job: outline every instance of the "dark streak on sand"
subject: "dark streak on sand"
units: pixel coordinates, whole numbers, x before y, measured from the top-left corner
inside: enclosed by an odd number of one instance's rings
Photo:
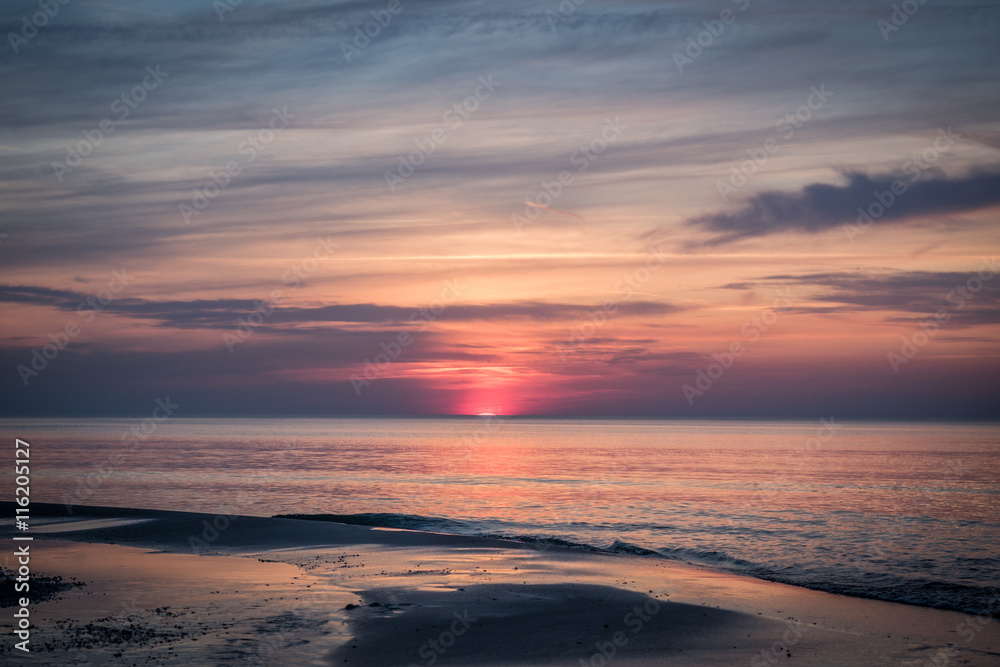
[[[60,576],[47,576],[31,573],[28,580],[31,603],[43,602],[55,598],[63,592],[78,587],[82,587],[87,584],[72,579],[66,580]],[[15,592],[15,572],[4,567],[0,567],[0,608],[16,607],[18,598],[27,594]]]
[[[366,605],[352,605],[350,623],[355,639],[329,656],[332,663],[375,667],[417,664],[426,666],[432,658],[443,664],[482,665],[541,664],[576,665],[595,656],[627,655],[632,660],[651,660],[728,643],[734,647],[733,662],[769,646],[773,637],[786,628],[771,620],[731,611],[658,600],[645,594],[607,586],[579,584],[501,585],[469,585],[462,590],[421,591],[405,588],[372,589],[360,593]],[[748,643],[748,633],[758,638]],[[606,664],[600,658],[593,664]]]

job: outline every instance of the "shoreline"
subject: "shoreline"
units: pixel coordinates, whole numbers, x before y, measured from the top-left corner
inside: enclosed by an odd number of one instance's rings
[[[981,613],[942,602],[934,604],[923,603],[910,599],[896,599],[873,592],[868,594],[827,583],[805,584],[774,575],[751,572],[713,562],[708,558],[701,558],[696,554],[687,558],[667,555],[657,550],[617,539],[608,548],[584,542],[576,542],[558,537],[542,537],[530,535],[508,535],[495,533],[473,534],[419,527],[393,526],[393,519],[441,520],[434,517],[424,517],[395,514],[356,514],[344,515],[322,514],[278,514],[271,517],[336,523],[344,525],[385,528],[440,534],[466,536],[522,543],[532,548],[543,550],[551,548],[615,555],[623,555],[662,560],[673,563],[680,563],[748,577],[759,580],[850,597],[977,615],[987,615],[1000,619],[1000,588],[992,597],[986,612]],[[726,554],[725,558],[739,560]],[[755,565],[746,561],[741,561],[747,565]]]
[[[33,646],[53,648],[30,658],[49,662],[68,651],[110,653],[110,660],[179,664],[245,661],[267,649],[258,663],[392,665],[600,665],[606,662],[636,667],[678,660],[678,664],[807,664],[930,664],[947,659],[970,665],[995,664],[1000,657],[1000,625],[996,620],[962,613],[827,593],[661,558],[597,552],[487,538],[306,520],[101,507],[76,507],[71,518],[61,505],[32,503],[32,573],[82,580],[86,585],[33,605]],[[13,537],[12,519],[2,522],[5,538]]]

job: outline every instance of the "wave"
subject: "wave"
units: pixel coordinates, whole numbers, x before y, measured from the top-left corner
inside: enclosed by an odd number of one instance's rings
[[[777,566],[745,559],[721,550],[669,547],[653,548],[619,540],[603,545],[575,541],[556,535],[498,531],[487,523],[417,515],[388,513],[362,513],[358,514],[281,514],[274,517],[446,533],[510,540],[533,545],[543,549],[557,548],[665,559],[713,568],[761,579],[839,594],[1000,618],[1000,591],[992,588],[884,573],[860,572],[846,565]]]
[[[446,518],[415,515],[387,513],[362,513],[345,515],[335,514],[278,514],[272,518],[280,518],[334,522],[345,524],[378,527],[386,527],[433,532],[448,532],[460,534],[466,534],[475,529],[475,524]]]

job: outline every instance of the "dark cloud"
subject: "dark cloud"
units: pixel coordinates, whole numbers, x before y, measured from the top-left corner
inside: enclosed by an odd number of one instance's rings
[[[944,215],[972,211],[1000,203],[1000,169],[987,173],[979,173],[952,179],[942,177],[926,178],[914,182],[913,172],[872,177],[857,173],[848,174],[848,184],[839,186],[815,182],[798,192],[768,191],[751,196],[735,213],[719,213],[694,218],[687,223],[717,234],[705,245],[718,245],[742,239],[786,232],[819,233],[846,223],[857,223],[860,208],[866,211],[875,204],[874,212],[883,211],[882,215],[872,218],[872,224],[911,219],[929,215]],[[894,183],[902,183],[907,189],[895,196],[891,190]],[[891,205],[880,205],[879,196]]]
[[[237,317],[262,308],[270,313],[266,319],[270,325],[326,322],[404,325],[416,321],[492,321],[521,319],[541,322],[583,320],[589,313],[601,310],[602,306],[537,302],[449,305],[436,314],[428,309],[442,305],[431,303],[417,307],[364,304],[343,304],[314,307],[273,306],[259,299],[223,299],[180,301],[156,301],[121,297],[104,306],[105,311],[128,318],[153,320],[164,326],[183,328],[232,328]],[[74,310],[92,296],[81,292],[33,286],[0,285],[0,302],[50,306],[63,310]],[[680,312],[683,308],[672,304],[646,301],[632,301],[618,304],[617,317],[662,315]]]
[[[924,271],[881,273],[859,272],[839,272],[796,275],[770,275],[761,280],[772,284],[776,283],[819,287],[820,291],[809,294],[809,301],[838,304],[829,306],[795,305],[787,310],[793,313],[833,314],[866,311],[911,313],[929,316],[943,309],[948,313],[949,327],[1000,323],[1000,278],[988,267],[983,269],[982,278],[978,272],[930,272]],[[922,317],[898,316],[887,316],[885,321],[896,322],[922,321]],[[741,283],[725,286],[731,289],[742,289]]]

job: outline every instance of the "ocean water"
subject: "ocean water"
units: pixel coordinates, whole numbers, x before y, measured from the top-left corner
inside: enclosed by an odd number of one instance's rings
[[[691,562],[802,586],[846,594],[997,616],[1000,605],[1000,424],[692,421],[490,418],[360,419],[237,419],[172,417],[143,433],[137,419],[3,419],[0,425],[8,441],[18,437],[31,442],[32,500],[77,505],[103,505],[235,514],[331,514],[343,522],[521,539],[539,545],[560,544]],[[13,478],[4,475],[3,492],[12,498]]]

